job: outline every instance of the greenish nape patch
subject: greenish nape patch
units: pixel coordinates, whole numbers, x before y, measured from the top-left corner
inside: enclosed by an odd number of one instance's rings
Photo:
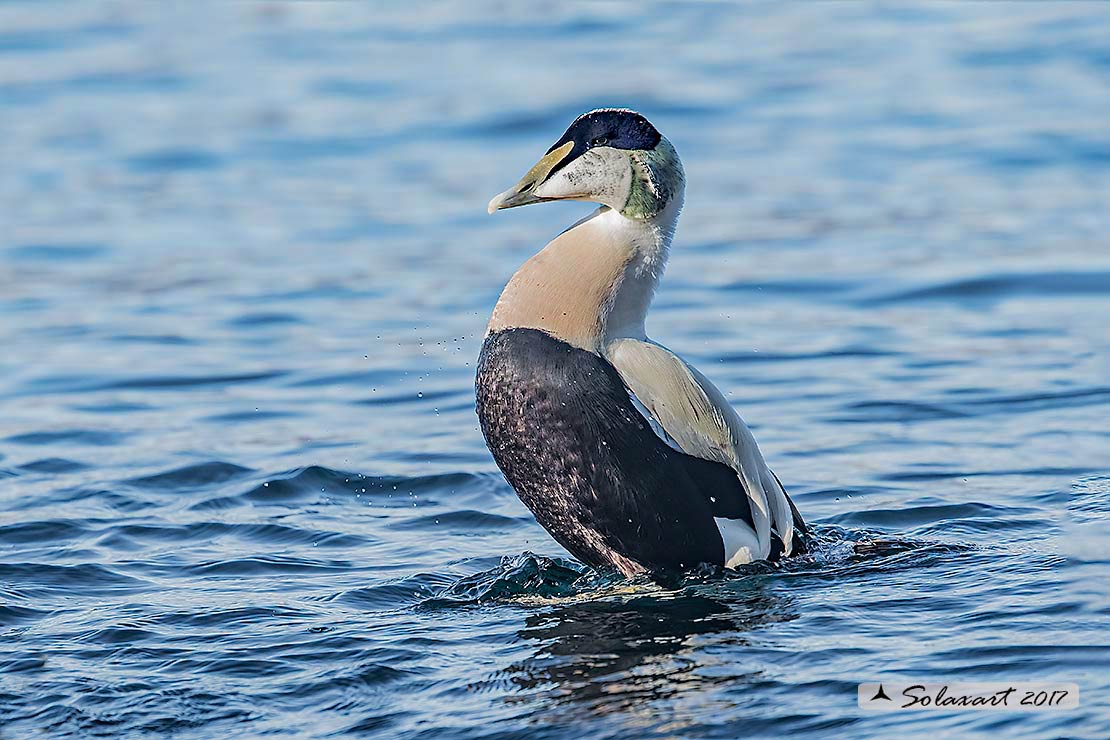
[[[628,198],[620,213],[627,218],[644,219],[651,218],[661,212],[681,188],[684,182],[684,174],[677,153],[669,142],[664,137],[654,149],[632,151],[629,157],[632,169],[632,180]]]

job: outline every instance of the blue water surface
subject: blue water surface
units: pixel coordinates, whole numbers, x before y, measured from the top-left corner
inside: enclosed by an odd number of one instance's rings
[[[1104,4],[580,3],[21,2],[0,3],[0,738],[653,738],[836,737],[1104,738],[1110,735],[1110,15]],[[545,535],[499,475],[477,429],[471,382],[486,318],[514,268],[590,206],[561,203],[486,216],[486,200],[516,180],[580,112],[602,104],[638,107],[673,141],[687,164],[687,206],[648,330],[710,375],[742,413],[821,540],[813,555],[780,566],[629,581],[587,572]],[[863,713],[855,706],[857,682],[1066,680],[1081,685],[1081,708],[1058,713]]]

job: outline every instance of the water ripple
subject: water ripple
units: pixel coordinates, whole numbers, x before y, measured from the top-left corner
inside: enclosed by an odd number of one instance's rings
[[[181,489],[197,489],[223,483],[249,474],[252,470],[236,465],[219,461],[212,461],[190,465],[166,472],[131,479],[125,482],[134,487],[150,490]]]
[[[1068,296],[1110,296],[1110,272],[1091,271],[1079,272],[1041,272],[1037,273],[978,276],[903,290],[868,299],[862,303],[869,305],[930,301],[943,301],[988,303],[1014,297],[1030,296],[1037,297]]]

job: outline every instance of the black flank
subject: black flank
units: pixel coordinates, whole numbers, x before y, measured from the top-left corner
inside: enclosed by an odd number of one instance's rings
[[[573,555],[591,566],[614,566],[614,553],[647,568],[685,568],[701,563],[724,565],[724,546],[713,515],[751,519],[747,497],[735,472],[725,465],[696,458],[670,448],[657,436],[634,406],[616,370],[599,356],[574,347],[538,330],[517,328],[489,335],[483,346],[476,379],[477,411],[485,438],[501,471],[540,524]]]

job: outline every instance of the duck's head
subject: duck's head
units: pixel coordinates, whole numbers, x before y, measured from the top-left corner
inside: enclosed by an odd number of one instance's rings
[[[684,188],[684,177],[681,162],[673,147],[643,115],[628,109],[598,109],[584,114],[575,120],[564,134],[516,185],[493,198],[488,205],[489,212],[540,202],[565,199],[591,201],[607,206],[629,218],[640,219],[652,218],[670,206],[681,205]]]

